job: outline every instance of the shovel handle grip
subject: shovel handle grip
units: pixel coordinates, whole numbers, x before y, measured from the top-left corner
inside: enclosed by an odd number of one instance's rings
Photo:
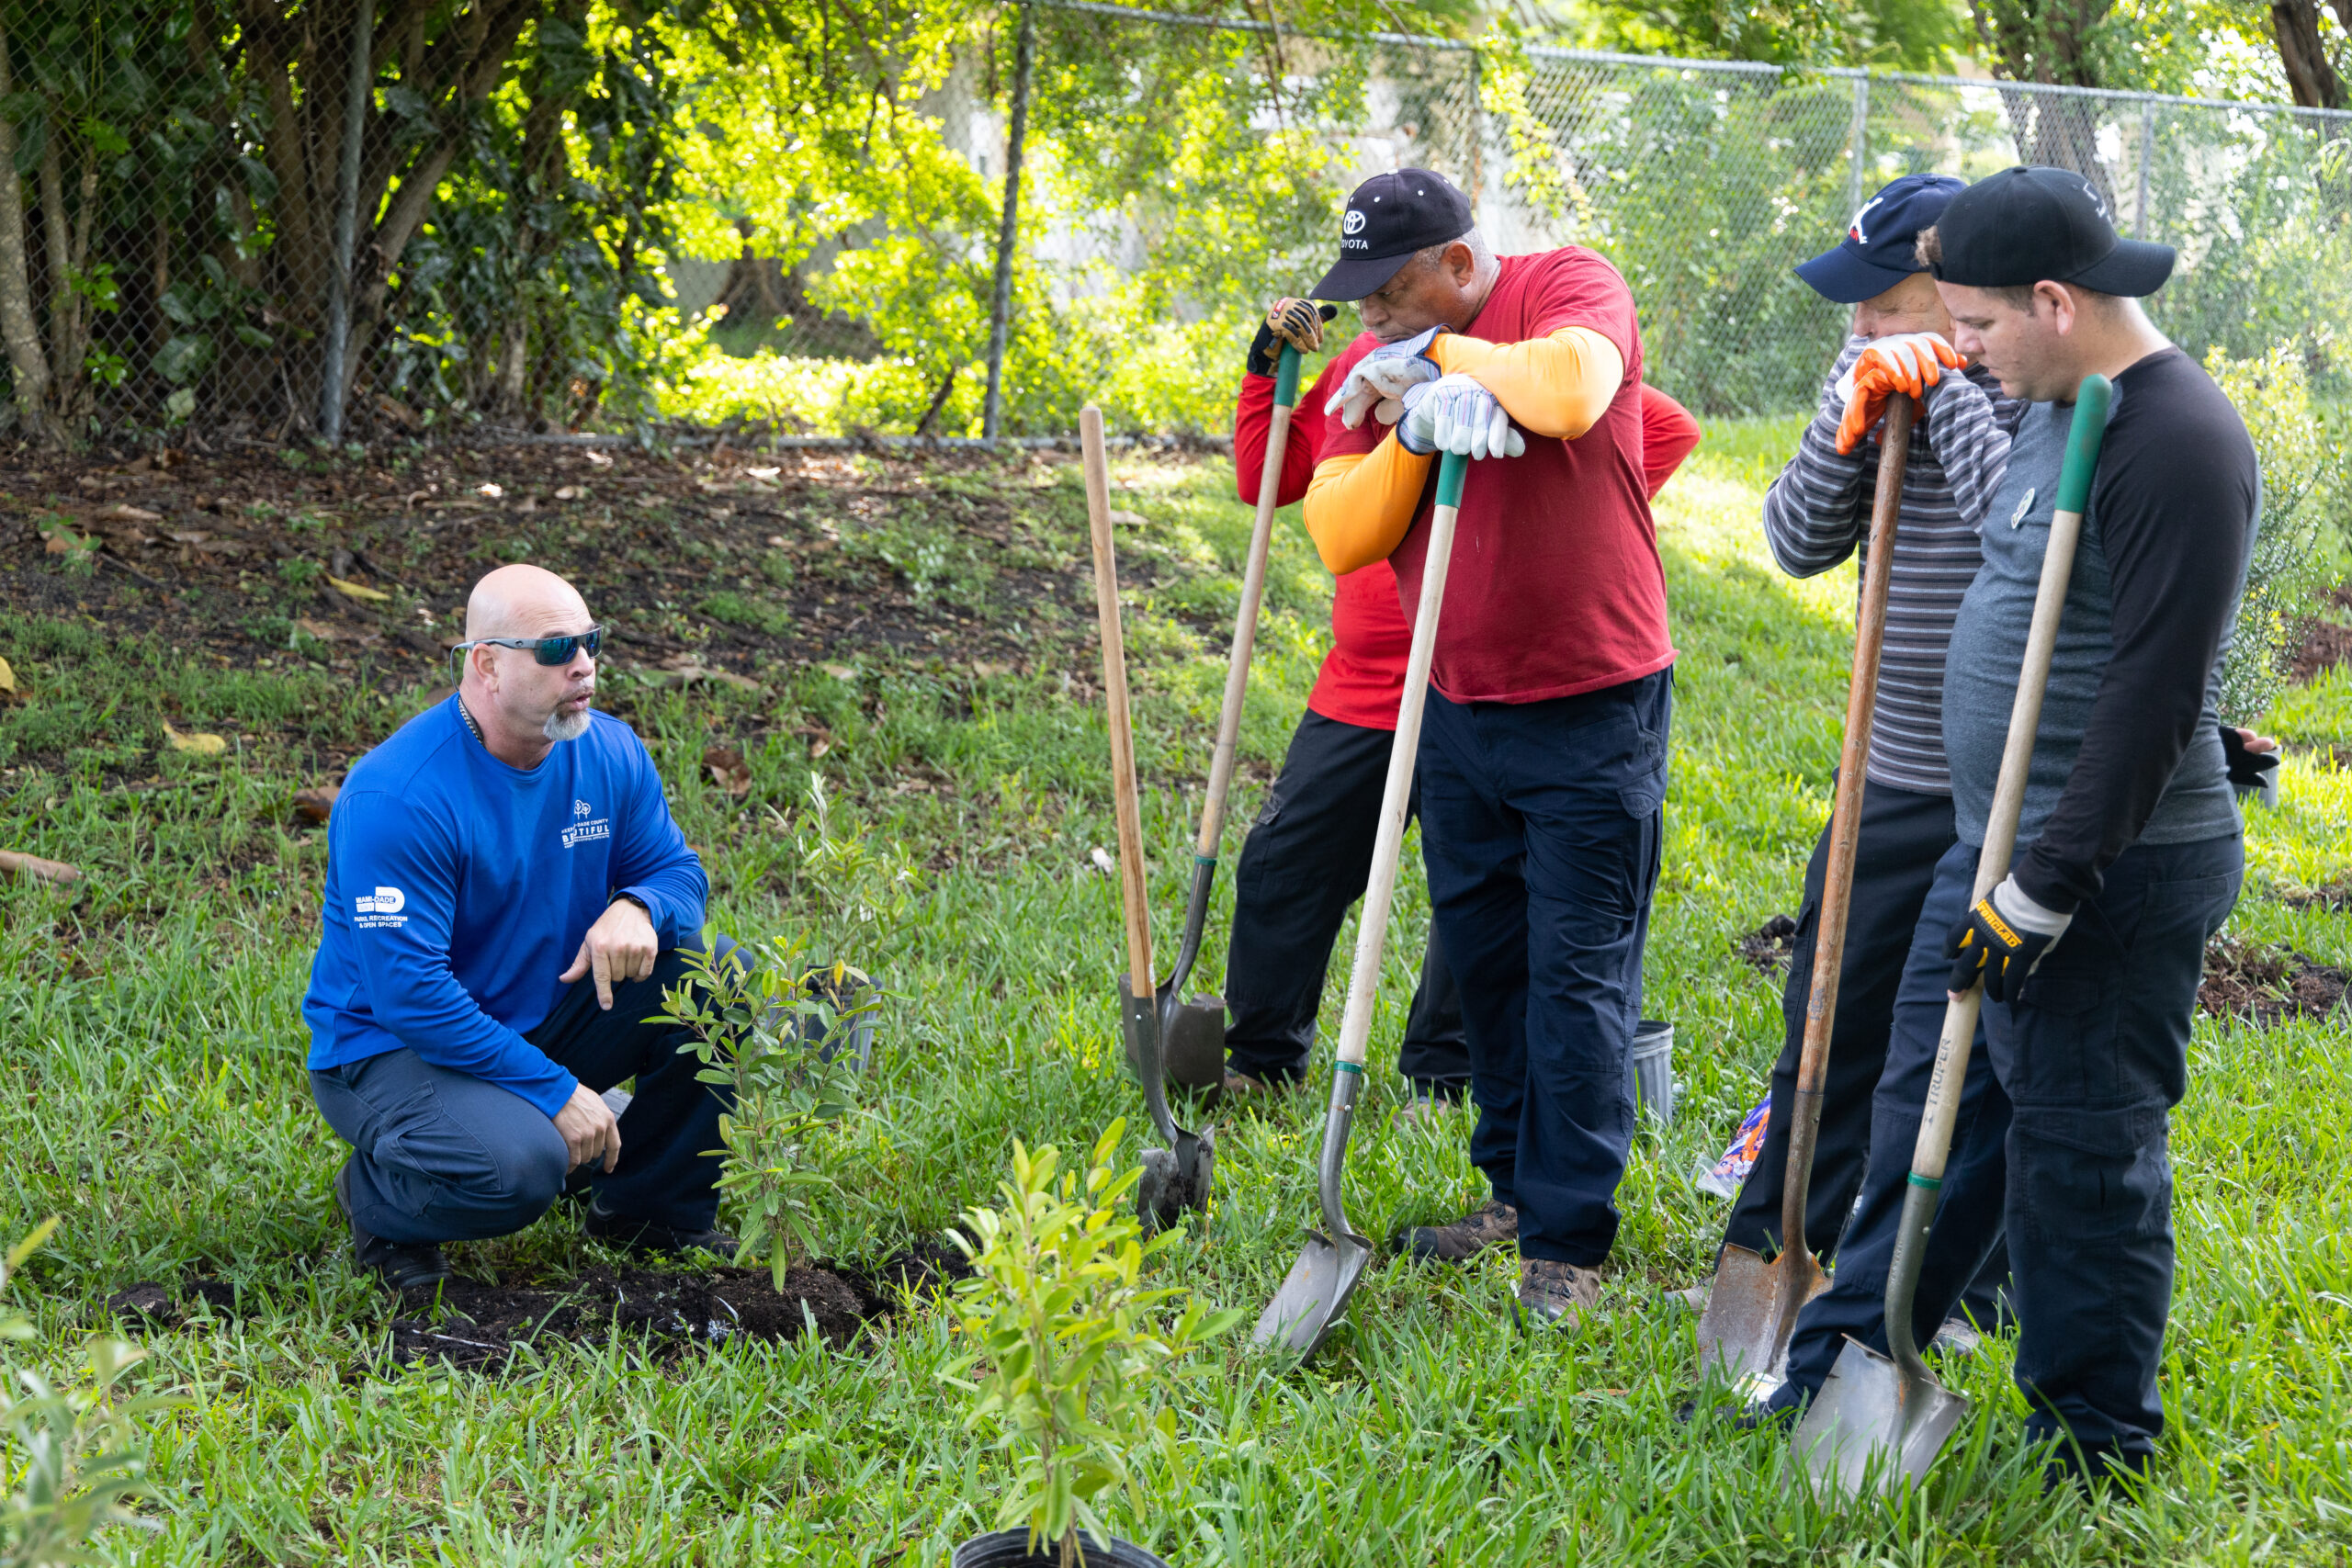
[[[1135,995],[1149,997],[1152,989],[1152,964],[1145,863],[1115,561],[1110,518],[1102,417],[1099,408],[1090,403],[1080,411],[1080,428],[1095,583],[1106,712],[1111,750],[1118,850],[1117,863],[1126,931],[1130,983]]]
[[[1359,921],[1359,936],[1337,1056],[1340,1068],[1360,1072],[1365,1060],[1386,929],[1392,903],[1438,627],[1468,459],[1450,451],[1442,459],[1404,686],[1385,785],[1374,857]]]

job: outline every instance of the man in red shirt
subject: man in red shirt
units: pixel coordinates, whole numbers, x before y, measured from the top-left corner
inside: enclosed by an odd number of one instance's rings
[[[1462,1221],[1413,1233],[1415,1253],[1445,1258],[1514,1240],[1521,1250],[1520,1311],[1541,1321],[1569,1322],[1596,1304],[1634,1121],[1624,1068],[1641,999],[1641,956],[1660,861],[1674,653],[1668,633],[1664,576],[1643,479],[1640,337],[1630,289],[1607,260],[1582,246],[1497,259],[1473,226],[1467,199],[1441,175],[1411,168],[1371,179],[1351,194],[1342,222],[1341,258],[1314,293],[1355,301],[1378,346],[1360,341],[1336,361],[1341,428],[1329,429],[1306,501],[1306,521],[1328,568],[1341,573],[1389,559],[1408,620],[1417,609],[1438,446],[1507,459],[1472,464],[1461,506],[1418,762],[1424,852],[1437,931],[1461,986],[1478,1121],[1471,1157],[1489,1178],[1493,1198]],[[1392,431],[1363,416],[1374,407],[1402,415]]]
[[[1242,1098],[1303,1083],[1333,944],[1348,910],[1364,892],[1411,637],[1392,570],[1384,558],[1337,578],[1332,606],[1332,643],[1279,774],[1241,851],[1224,990],[1231,1010],[1226,1093]],[[1398,1068],[1413,1087],[1408,1113],[1428,1113],[1459,1101],[1471,1076],[1458,993],[1435,933],[1431,933],[1398,1053]],[[1245,503],[1258,499],[1271,422],[1277,356],[1284,341],[1308,354],[1323,347],[1323,320],[1308,301],[1283,298],[1272,304],[1249,352],[1233,423],[1237,488]],[[1702,438],[1698,423],[1673,399],[1647,386],[1641,387],[1645,492],[1654,496]],[[1278,491],[1279,505],[1305,497],[1324,444],[1328,402],[1342,378],[1327,370],[1300,398],[1293,416]]]

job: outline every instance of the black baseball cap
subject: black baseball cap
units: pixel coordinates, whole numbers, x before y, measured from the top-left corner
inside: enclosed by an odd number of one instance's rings
[[[1922,174],[1902,176],[1883,187],[1855,213],[1843,241],[1837,247],[1794,267],[1797,276],[1825,298],[1838,304],[1853,305],[1874,298],[1927,268],[1915,257],[1918,231],[1936,224],[1952,197],[1966,187],[1966,182],[1951,175]]]
[[[1951,199],[1936,225],[1943,259],[1931,269],[1939,281],[1980,288],[2028,287],[2043,280],[2073,284],[2096,293],[2137,298],[2154,294],[2168,279],[2177,255],[2172,246],[2119,238],[2105,197],[2081,174],[2055,167],[2016,166],[1979,181]]]
[[[1428,247],[1459,239],[1474,227],[1470,203],[1463,192],[1442,175],[1419,168],[1405,168],[1371,177],[1351,192],[1342,216],[1340,260],[1310,292],[1313,298],[1346,301],[1360,300],[1385,287],[1412,255]]]

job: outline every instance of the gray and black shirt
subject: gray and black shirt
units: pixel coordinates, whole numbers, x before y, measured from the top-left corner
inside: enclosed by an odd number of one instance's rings
[[[2239,414],[2211,379],[2177,348],[2163,349],[2115,377],[2112,409],[2064,608],[2011,870],[2026,894],[2050,909],[2070,911],[2100,893],[2105,868],[2133,843],[2192,843],[2241,830],[2220,743],[2217,711],[2221,665],[2245,580],[2260,502],[2256,457]],[[1983,844],[2048,536],[2073,406],[2035,403],[2019,420],[2006,477],[1983,527],[1984,565],[1966,595],[1951,641],[1942,708],[1959,832],[1964,842]]]
[[[1973,368],[1962,374],[1948,373],[1928,391],[1911,437],[1890,579],[1888,614],[1866,775],[1878,784],[1938,795],[1952,793],[1942,731],[1945,654],[1962,601],[1979,567],[1978,530],[2007,468],[2011,432],[2024,405],[2002,397],[1994,379]],[[1798,452],[1769,490],[1762,513],[1767,538],[1778,564],[1792,577],[1817,576],[1866,548],[1879,467],[1880,434],[1874,431],[1849,454],[1839,455],[1836,444],[1844,407],[1835,384],[1871,342],[1857,335],[1848,340],[1824,386],[1819,411],[1802,436]]]

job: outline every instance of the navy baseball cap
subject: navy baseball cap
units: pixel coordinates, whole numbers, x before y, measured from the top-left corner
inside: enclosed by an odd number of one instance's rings
[[[2017,166],[1989,176],[1952,200],[1937,224],[1942,258],[1933,272],[1939,281],[1976,288],[2028,287],[2043,280],[2069,283],[2100,294],[2137,298],[2154,294],[2169,278],[2177,253],[2168,245],[2122,239],[2115,232],[2106,198],[2086,176],[2073,171],[2045,166]]]
[[[1915,258],[1918,231],[1937,224],[1949,202],[1968,185],[1956,176],[1925,174],[1902,176],[1883,187],[1855,213],[1843,241],[1837,247],[1795,267],[1796,275],[1825,298],[1838,304],[1854,305],[1878,296],[1927,268]]]
[[[1342,216],[1340,260],[1310,292],[1313,298],[1346,301],[1360,300],[1385,287],[1413,254],[1430,246],[1459,239],[1475,226],[1470,203],[1462,191],[1443,176],[1424,169],[1405,168],[1371,177],[1351,192]]]

